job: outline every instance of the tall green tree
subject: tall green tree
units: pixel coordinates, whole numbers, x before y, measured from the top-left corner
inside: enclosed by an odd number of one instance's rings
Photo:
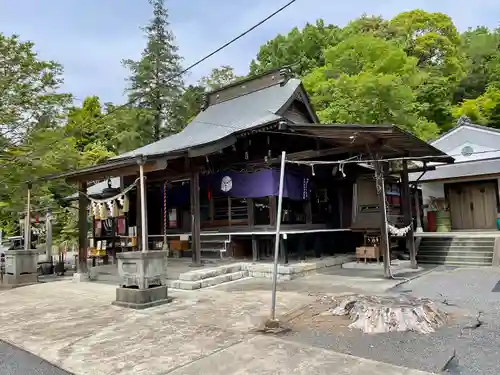
[[[40,60],[33,48],[33,43],[20,40],[18,35],[8,36],[0,33],[0,136],[8,138],[12,142],[21,142],[27,130],[43,121],[52,121],[60,117],[64,113],[65,107],[71,103],[71,95],[58,92],[63,81],[62,76],[63,70],[61,65],[53,61]]]
[[[315,67],[323,65],[324,61],[323,50],[326,48],[337,44],[340,40],[341,29],[337,26],[333,25],[326,25],[322,19],[318,19],[315,24],[307,24],[301,31],[296,27],[291,30],[287,35],[279,35],[262,46],[260,48],[256,58],[250,65],[250,74],[255,75],[271,69],[282,67],[286,65],[291,65],[294,72],[300,76],[304,75],[311,71]]]
[[[499,72],[500,74],[500,31],[496,30],[492,31],[486,27],[476,27],[478,28],[468,30],[462,34],[462,50],[466,58],[465,63],[466,74],[455,91],[454,102],[457,103],[467,99],[473,99],[485,93],[489,82],[500,81]]]
[[[164,135],[172,134],[181,130],[175,117],[179,103],[178,97],[182,94],[183,78],[180,74],[182,71],[181,58],[178,54],[178,48],[175,43],[174,35],[169,28],[168,13],[163,0],[149,0],[153,10],[153,16],[147,26],[143,30],[147,38],[147,45],[138,61],[128,59],[123,61],[123,65],[130,70],[131,75],[128,79],[129,85],[127,89],[130,101],[139,107],[151,111],[155,117],[152,130],[152,140],[159,140]]]
[[[424,76],[418,71],[418,59],[407,55],[404,50],[395,43],[369,35],[355,35],[324,51],[325,65],[315,69],[303,79],[319,118],[323,123],[397,124],[425,139],[433,138],[438,132],[438,126],[419,115],[419,105],[416,99],[416,90]]]
[[[199,85],[203,87],[208,91],[216,90],[222,87],[233,83],[242,78],[236,75],[233,68],[227,65],[224,65],[219,68],[213,69],[209,75],[201,78],[199,81]]]

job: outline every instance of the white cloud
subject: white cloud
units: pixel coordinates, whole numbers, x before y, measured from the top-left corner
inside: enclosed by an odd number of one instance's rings
[[[66,89],[79,97],[98,95],[105,101],[121,102],[127,73],[121,65],[122,58],[138,58],[145,44],[140,27],[150,18],[150,10],[146,1],[114,1],[88,0],[83,4],[76,0],[68,0],[49,6],[47,2],[36,0],[17,0],[3,3],[0,15],[0,32],[20,34],[22,38],[34,41],[42,57],[57,60],[65,66]],[[280,33],[286,33],[294,26],[302,27],[306,22],[312,22],[321,17],[328,23],[343,25],[364,13],[391,17],[402,11],[420,8],[430,11],[439,11],[450,15],[459,29],[481,25],[497,27],[500,19],[500,3],[495,0],[477,0],[473,2],[462,0],[390,0],[384,1],[354,0],[347,2],[316,0],[299,0],[283,12],[234,44],[194,69],[188,80],[192,82],[219,65],[232,65],[240,75],[246,73],[251,59],[255,57],[260,45]],[[182,0],[167,0],[172,28],[176,36],[186,66],[199,59],[257,22],[284,4],[287,0]]]

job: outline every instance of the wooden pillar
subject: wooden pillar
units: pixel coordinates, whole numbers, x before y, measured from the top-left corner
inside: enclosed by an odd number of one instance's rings
[[[269,208],[270,220],[270,224],[273,228],[276,224],[277,212],[277,200],[275,196],[270,196],[269,199]]]
[[[409,183],[408,168],[408,164],[407,160],[403,160],[403,170],[401,178],[402,184],[403,202],[402,202],[404,218],[404,226],[410,225],[410,229],[406,236],[406,243],[409,250],[410,256],[411,268],[415,269],[417,268],[416,255],[415,243],[414,239],[413,224],[411,208],[411,192]]]
[[[388,278],[391,276],[390,269],[390,242],[388,238],[387,218],[386,205],[386,200],[383,169],[384,167],[378,160],[374,164],[375,168],[376,182],[377,193],[379,198],[380,216],[380,228],[381,232],[380,245],[381,253],[383,254],[384,270],[384,276]],[[374,158],[377,160],[379,159],[378,155]]]
[[[201,266],[201,259],[200,218],[200,199],[199,176],[199,172],[193,169],[191,173],[190,191],[191,199],[191,220],[192,224],[191,229],[192,234],[191,238],[192,240],[192,266]]]
[[[87,182],[78,181],[78,188],[79,196],[78,200],[79,204],[78,211],[78,226],[79,230],[78,243],[78,273],[82,274],[88,272],[87,262],[88,244],[88,214],[87,210],[88,208],[87,187]]]
[[[306,224],[312,224],[313,220],[312,219],[312,209],[311,200],[310,196],[306,202],[305,200],[304,206],[305,210],[305,214]]]
[[[254,263],[260,259],[259,248],[259,243],[258,239],[256,235],[252,235],[252,259]]]
[[[283,261],[283,262],[286,266],[289,262],[288,249],[287,242],[287,238],[284,238],[286,237],[282,235],[280,238],[280,248]]]
[[[307,234],[303,233],[304,234],[299,235],[299,239],[298,250],[299,260],[306,260],[306,256],[305,256],[307,244]]]
[[[137,247],[138,251],[142,251],[142,243],[141,239],[142,234],[141,215],[141,185],[139,180],[136,186],[136,202],[135,200],[136,206],[136,237]]]
[[[423,232],[420,202],[420,195],[417,184],[415,184],[415,194],[414,198],[415,202],[414,202],[416,214],[416,232]]]
[[[248,221],[248,225],[249,227],[253,227],[255,224],[255,216],[254,203],[252,198],[248,198],[247,201],[247,207]]]

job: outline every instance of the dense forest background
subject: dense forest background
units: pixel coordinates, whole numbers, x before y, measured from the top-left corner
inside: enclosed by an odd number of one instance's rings
[[[321,19],[300,29],[294,27],[287,35],[279,35],[262,46],[249,66],[249,75],[290,64],[296,75],[302,79],[320,119],[325,123],[397,124],[427,141],[452,128],[460,116],[467,115],[474,123],[500,128],[500,29],[493,30],[480,26],[459,33],[452,20],[445,14],[415,10],[402,13],[389,20],[379,17],[363,16],[342,27],[327,24]],[[204,93],[239,79],[230,66],[221,66],[195,84],[187,85],[183,66],[162,0],[150,0],[153,17],[143,29],[146,39],[146,46],[139,61],[126,60],[122,62],[131,73],[124,85],[129,98],[126,106],[101,102],[97,96],[85,98],[76,106],[77,98],[60,90],[64,77],[63,67],[55,61],[43,61],[34,53],[34,43],[23,41],[22,36],[0,34],[0,159],[0,226],[6,233],[14,233],[18,227],[19,212],[25,208],[26,190],[25,181],[60,171],[92,165],[111,157],[180,131],[199,111]],[[56,216],[55,236],[57,241],[72,241],[75,237],[75,212],[61,203],[60,198],[74,192],[75,188],[60,181],[34,184],[32,196],[34,207],[40,215],[50,208]]]

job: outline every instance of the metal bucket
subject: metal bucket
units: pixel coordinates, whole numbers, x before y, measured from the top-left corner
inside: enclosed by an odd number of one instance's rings
[[[436,214],[436,231],[439,232],[450,232],[451,230],[451,219],[450,212],[446,211],[437,211]]]

